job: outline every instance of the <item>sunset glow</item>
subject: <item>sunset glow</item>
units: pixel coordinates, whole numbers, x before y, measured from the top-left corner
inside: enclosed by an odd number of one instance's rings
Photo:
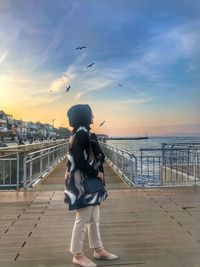
[[[94,124],[92,129],[98,133],[102,133],[114,136],[141,136],[146,134],[153,135],[200,135],[200,56],[200,3],[194,0],[188,1],[184,0],[164,1],[127,0],[67,1],[45,1],[6,0],[0,2],[0,109],[18,119],[52,124],[54,118],[56,127],[63,125],[68,127],[66,113],[70,106],[79,103],[88,103],[92,108],[94,115]],[[87,46],[81,50],[74,50],[79,46]],[[70,90],[66,94],[66,88],[70,85]],[[94,62],[91,68],[85,67]],[[105,120],[103,127],[98,126]]]

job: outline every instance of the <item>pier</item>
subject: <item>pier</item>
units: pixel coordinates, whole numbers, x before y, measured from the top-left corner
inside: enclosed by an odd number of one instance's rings
[[[148,136],[144,136],[142,137],[108,137],[107,140],[138,140],[149,139],[149,137]]]
[[[105,164],[105,173],[109,197],[101,206],[101,234],[104,246],[108,250],[119,255],[119,260],[111,262],[105,261],[95,261],[100,266],[114,266],[123,267],[127,266],[162,267],[174,266],[179,267],[200,267],[200,190],[198,186],[145,189],[136,189],[127,185],[113,170],[108,163]],[[68,211],[67,207],[63,201],[64,177],[66,160],[64,160],[33,189],[22,191],[0,191],[0,266],[5,267],[50,267],[57,266],[61,267],[72,266],[72,257],[69,251],[69,246],[73,224],[75,217],[75,212]],[[84,252],[88,257],[92,257],[92,252],[88,247],[88,241],[86,237]]]
[[[148,139],[150,138],[146,135],[147,136],[135,137],[122,137],[124,136],[118,137],[109,137],[108,135],[102,134],[98,134],[100,135],[97,135],[99,141],[102,142],[106,142],[108,140],[127,140],[125,141],[134,140],[139,140]]]

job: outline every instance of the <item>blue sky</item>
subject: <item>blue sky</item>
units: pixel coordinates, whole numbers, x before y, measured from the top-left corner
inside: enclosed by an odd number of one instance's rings
[[[120,0],[56,1],[50,0],[46,1],[5,0],[0,2],[0,109],[26,120],[38,120],[51,123],[52,119],[56,117],[55,126],[67,125],[66,110],[72,105],[78,103],[89,103],[94,111],[95,121],[94,129],[98,132],[103,132],[113,135],[132,135],[148,131],[151,135],[162,134],[200,134],[200,111],[199,107],[200,95],[200,3],[196,0],[168,1]],[[84,45],[88,48],[76,52],[75,47]],[[65,87],[70,84],[71,88],[68,94],[65,93]],[[104,127],[98,128],[99,122],[106,120]],[[85,67],[92,62],[96,63],[91,69]]]

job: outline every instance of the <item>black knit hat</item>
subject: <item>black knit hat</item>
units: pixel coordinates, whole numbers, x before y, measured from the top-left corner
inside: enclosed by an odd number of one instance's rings
[[[76,128],[80,126],[84,126],[88,128],[91,123],[91,119],[92,111],[89,105],[87,104],[79,104],[71,107],[67,112],[67,114],[69,121],[70,126]]]

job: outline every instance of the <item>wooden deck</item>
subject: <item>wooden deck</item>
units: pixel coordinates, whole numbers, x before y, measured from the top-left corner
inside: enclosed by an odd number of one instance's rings
[[[131,266],[158,267],[200,267],[200,187],[182,187],[151,189],[138,189],[128,188],[107,165],[106,170],[109,198],[101,206],[101,234],[105,248],[120,256],[119,260],[113,262],[97,261],[98,266],[116,266],[120,267]],[[65,162],[62,162],[33,192],[0,192],[0,266],[35,267],[69,267],[74,266],[71,262],[72,256],[68,253],[75,212],[69,212],[63,201],[63,181]],[[88,248],[88,240],[86,239],[84,252],[91,258],[92,252]]]
[[[34,189],[37,191],[63,191],[64,187],[64,176],[66,163],[65,159],[61,164],[49,174],[47,178],[42,181],[43,182]],[[109,189],[116,189],[116,188],[120,189],[127,188],[127,186],[116,174],[109,166],[108,164],[105,164],[105,175],[107,178],[106,182],[108,190]]]

